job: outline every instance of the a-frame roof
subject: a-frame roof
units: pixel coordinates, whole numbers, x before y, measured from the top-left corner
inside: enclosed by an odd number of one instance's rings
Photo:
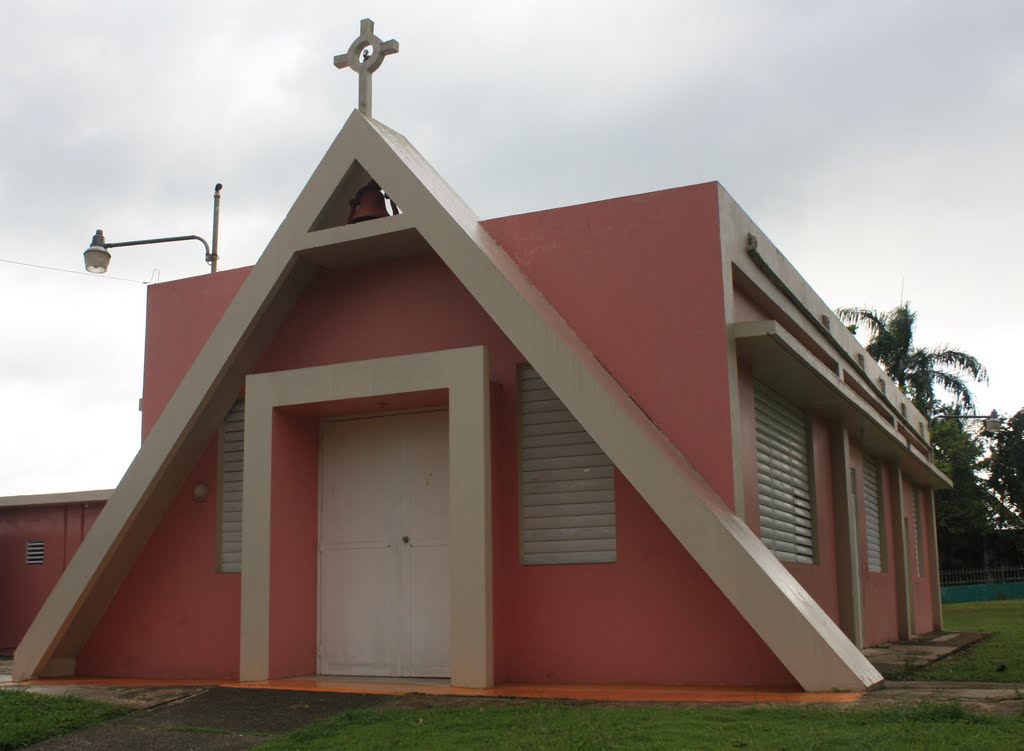
[[[354,111],[322,160],[174,394],[79,551],[46,602],[15,653],[15,678],[74,673],[74,660],[163,515],[177,489],[239,391],[243,379],[321,264],[359,263],[369,253],[435,252],[539,373],[701,567],[806,691],[857,690],[879,683],[881,676],[755,535],[727,506],[633,401],[481,225],[475,215],[402,135]],[[370,174],[402,207],[403,214],[385,220],[349,225],[339,223],[349,189]]]

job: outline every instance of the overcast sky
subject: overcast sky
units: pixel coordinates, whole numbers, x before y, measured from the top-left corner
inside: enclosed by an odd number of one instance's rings
[[[718,179],[829,304],[892,308],[907,299],[919,313],[918,344],[959,346],[979,357],[991,372],[991,385],[975,389],[979,410],[1012,413],[1024,406],[1024,350],[1020,341],[1024,195],[1024,5],[1017,0],[842,2],[743,0],[598,2],[333,2],[313,0],[179,0],[171,4],[133,1],[5,0],[0,43],[0,216],[5,240],[0,251],[0,495],[114,487],[139,447],[146,281],[204,274],[201,246],[195,243],[116,250],[106,278],[19,266],[31,263],[78,272],[93,229],[104,228],[109,241],[194,233],[210,237],[213,183],[224,182],[221,222],[222,269],[253,264],[356,102],[356,76],[331,64],[358,34],[360,18],[373,17],[378,35],[402,45],[374,76],[374,116],[408,137],[482,219]]]

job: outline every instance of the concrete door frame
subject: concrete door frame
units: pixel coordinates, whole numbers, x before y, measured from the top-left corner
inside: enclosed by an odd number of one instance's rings
[[[451,615],[451,685],[482,688],[493,686],[493,650],[491,576],[491,511],[489,373],[486,348],[479,346],[247,376],[244,450],[240,649],[240,678],[244,681],[262,681],[270,678],[270,576],[272,429],[273,410],[280,407],[440,389],[448,389],[449,428]]]

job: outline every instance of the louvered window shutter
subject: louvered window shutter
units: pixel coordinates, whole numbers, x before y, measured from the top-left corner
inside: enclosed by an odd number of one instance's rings
[[[533,368],[523,366],[519,372],[521,559],[524,564],[552,564],[603,563],[616,561],[616,539],[613,464]]]
[[[221,432],[221,470],[219,500],[218,559],[219,571],[227,573],[239,573],[241,569],[242,489],[244,444],[244,401],[239,400],[233,405],[224,420]]]
[[[882,553],[883,539],[882,533],[883,519],[881,500],[880,470],[878,461],[875,457],[865,454],[863,460],[863,493],[865,509],[868,572],[881,572],[883,568],[883,557]]]
[[[810,453],[806,418],[803,411],[763,384],[755,382],[755,417],[761,536],[763,542],[780,560],[801,563],[814,563],[814,520],[810,486]]]

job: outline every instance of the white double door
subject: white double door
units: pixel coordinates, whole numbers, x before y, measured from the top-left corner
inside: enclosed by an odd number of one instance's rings
[[[448,414],[444,410],[323,423],[321,442],[318,671],[322,674],[346,675],[446,677],[450,675],[450,577],[448,547],[449,513],[448,470]]]

